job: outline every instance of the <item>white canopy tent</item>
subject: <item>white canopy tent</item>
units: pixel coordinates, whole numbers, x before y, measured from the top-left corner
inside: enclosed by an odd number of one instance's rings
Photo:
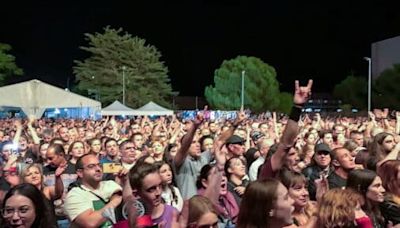
[[[117,100],[113,102],[113,103],[106,107],[101,110],[101,114],[104,116],[115,115],[134,115],[135,110],[124,105],[118,101]]]
[[[153,115],[157,116],[164,115],[172,115],[174,114],[173,110],[170,110],[159,105],[151,101],[150,102],[143,106],[135,110],[134,115],[138,116],[139,115]]]
[[[101,103],[99,102],[65,90],[35,79],[33,80],[27,81],[11,85],[0,87],[0,106],[17,107],[21,108],[24,113],[28,116],[32,115],[37,118],[41,117],[47,108],[78,108],[89,107],[99,112],[101,108]]]

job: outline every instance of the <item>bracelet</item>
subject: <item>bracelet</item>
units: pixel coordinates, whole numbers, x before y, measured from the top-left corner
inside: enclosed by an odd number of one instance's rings
[[[300,106],[296,106],[296,105],[292,107],[289,117],[290,119],[297,122],[298,121],[299,121],[301,113],[302,113],[302,108]]]

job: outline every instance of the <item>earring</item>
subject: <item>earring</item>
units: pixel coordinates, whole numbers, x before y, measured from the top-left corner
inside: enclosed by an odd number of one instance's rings
[[[268,214],[270,218],[271,217],[273,216],[273,211],[272,210],[270,211],[269,212]]]

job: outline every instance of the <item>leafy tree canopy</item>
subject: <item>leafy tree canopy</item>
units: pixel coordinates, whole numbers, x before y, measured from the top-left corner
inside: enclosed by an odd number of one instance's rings
[[[0,85],[4,85],[5,84],[7,79],[8,79],[12,76],[18,76],[23,75],[23,70],[18,67],[15,62],[15,57],[12,55],[7,53],[12,49],[10,45],[2,43],[0,43]]]
[[[160,60],[161,54],[154,46],[147,44],[145,40],[138,37],[134,37],[120,29],[117,30],[106,27],[103,33],[89,34],[85,34],[87,40],[90,46],[80,48],[90,53],[89,57],[83,61],[75,61],[74,73],[79,84],[77,89],[83,91],[88,91],[88,93],[96,94],[102,103],[107,104],[111,103],[115,100],[123,101],[123,76],[125,76],[125,97],[126,105],[136,108],[145,104],[151,100],[165,106],[170,107],[171,97],[177,94],[172,89],[168,75],[168,70],[164,63]]]
[[[367,104],[368,84],[366,78],[367,77],[359,77],[352,75],[347,76],[345,79],[335,86],[333,94],[335,98],[341,99],[345,104],[349,104],[354,107],[360,109],[365,109],[367,108]]]
[[[380,108],[389,108],[399,110],[400,108],[400,64],[395,64],[393,67],[382,72],[380,76],[374,80],[373,87],[373,107]]]
[[[205,88],[205,96],[210,105],[215,109],[228,110],[236,110],[240,108],[241,104],[241,79],[242,71],[245,71],[244,82],[244,106],[255,112],[263,112],[269,110],[275,110],[287,112],[289,111],[292,104],[292,95],[289,99],[287,94],[281,94],[279,90],[279,85],[276,77],[276,73],[275,69],[258,58],[255,57],[239,56],[234,59],[224,61],[219,69],[216,70],[214,74],[214,82],[215,86],[210,85]]]

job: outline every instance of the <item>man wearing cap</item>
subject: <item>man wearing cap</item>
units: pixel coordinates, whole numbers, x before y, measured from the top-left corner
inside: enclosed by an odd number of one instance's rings
[[[308,189],[310,197],[311,200],[315,200],[316,192],[316,187],[314,181],[319,178],[323,175],[326,177],[330,175],[331,174],[333,170],[331,166],[330,167],[331,159],[331,150],[330,148],[327,144],[323,143],[322,143],[315,145],[313,159],[314,160],[313,164],[309,166],[303,170],[303,174],[305,175],[308,180]]]
[[[265,138],[265,135],[259,131],[253,131],[251,135],[251,139],[255,146],[250,148],[246,151],[245,155],[247,162],[247,167],[250,168],[250,167],[254,161],[260,157],[260,154],[258,146]]]
[[[226,144],[225,143],[228,152],[227,156],[227,160],[228,159],[232,157],[243,157],[243,155],[245,151],[245,145],[244,145],[246,140],[241,137],[236,135],[232,135],[227,139]]]

